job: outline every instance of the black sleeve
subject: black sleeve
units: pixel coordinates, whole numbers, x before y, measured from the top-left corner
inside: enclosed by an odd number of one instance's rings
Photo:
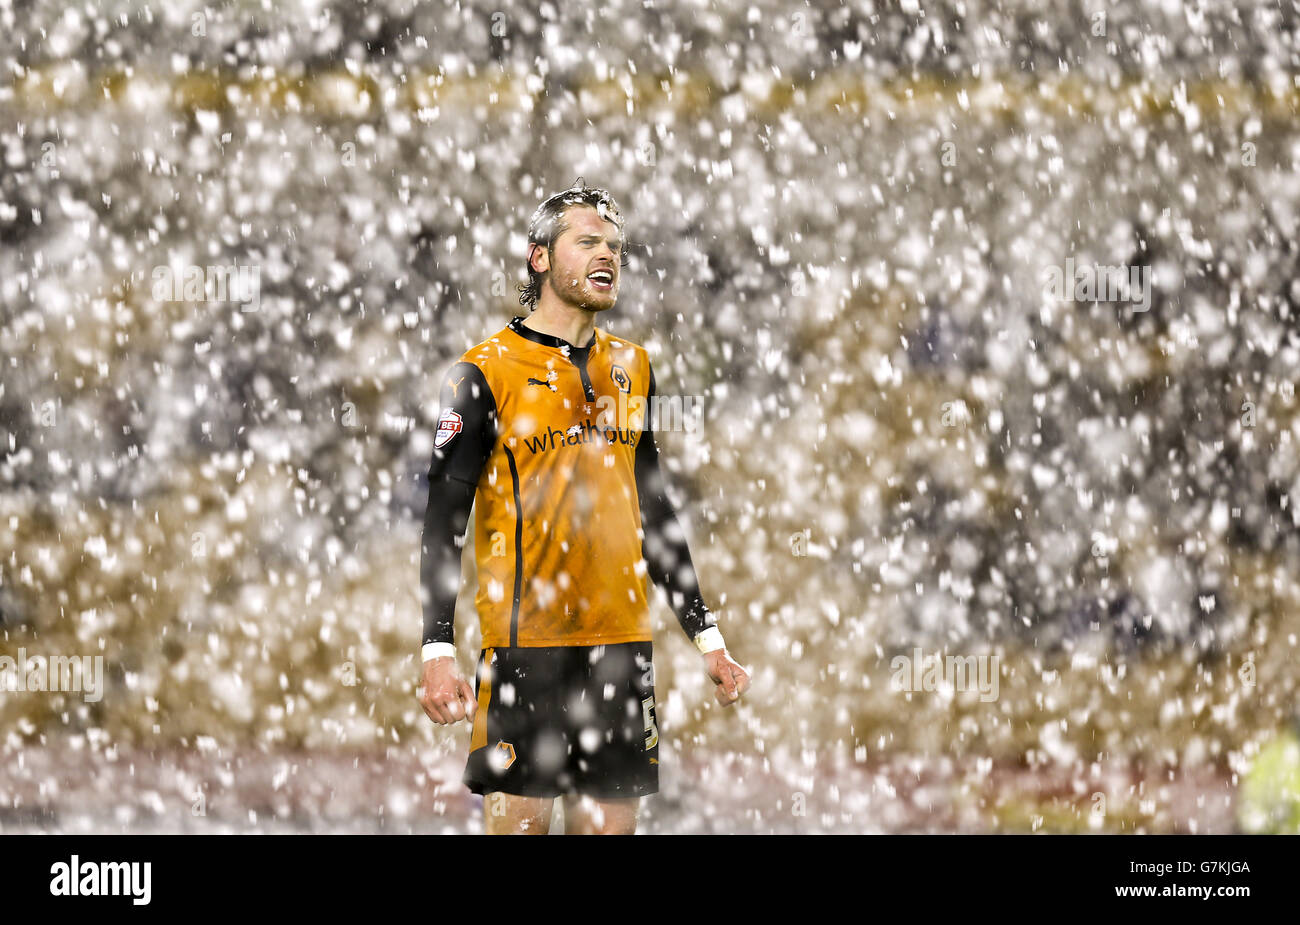
[[[496,440],[496,403],[480,368],[468,362],[458,362],[445,375],[440,396],[440,411],[429,475],[429,495],[424,519],[421,554],[421,592],[424,623],[422,643],[441,642],[454,643],[454,610],[460,582],[463,541],[479,477]]]
[[[703,601],[684,532],[667,493],[666,479],[660,465],[650,417],[650,409],[656,390],[654,375],[651,368],[645,427],[636,448],[635,471],[643,529],[643,555],[653,582],[664,590],[683,630],[691,639],[716,622]]]

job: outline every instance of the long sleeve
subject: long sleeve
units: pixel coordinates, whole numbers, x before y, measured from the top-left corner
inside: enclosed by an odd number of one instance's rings
[[[441,391],[440,411],[429,475],[429,492],[423,526],[420,573],[423,614],[423,643],[454,643],[454,613],[460,582],[463,542],[477,484],[496,439],[496,411],[494,398],[480,369],[469,362],[458,362],[445,374]]]
[[[666,479],[661,468],[649,416],[649,406],[654,398],[656,389],[654,375],[651,368],[648,398],[646,427],[636,448],[635,469],[643,531],[643,553],[652,581],[663,589],[684,631],[693,639],[701,632],[715,625],[716,621],[704,603],[684,532],[667,493]]]

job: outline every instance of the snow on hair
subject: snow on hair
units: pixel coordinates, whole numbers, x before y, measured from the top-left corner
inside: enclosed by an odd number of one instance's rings
[[[594,207],[601,218],[613,222],[623,232],[624,220],[618,205],[609,192],[602,188],[585,186],[583,178],[579,177],[571,188],[552,195],[540,204],[533,214],[528,227],[528,252],[526,258],[526,267],[529,277],[529,284],[519,286],[521,304],[535,308],[541,292],[541,282],[545,275],[533,269],[531,262],[534,245],[550,249],[554,242],[567,226],[563,219],[566,211],[571,205],[586,205]]]

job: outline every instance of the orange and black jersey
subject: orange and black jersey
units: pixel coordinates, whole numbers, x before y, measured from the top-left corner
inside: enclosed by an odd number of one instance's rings
[[[578,347],[527,327],[517,317],[502,331],[466,352],[445,375],[432,461],[422,547],[421,577],[424,608],[424,642],[454,642],[454,610],[460,575],[460,541],[473,503],[478,586],[475,599],[485,647],[594,645],[651,640],[647,576],[664,589],[683,629],[693,637],[715,623],[702,598],[685,538],[666,491],[649,417],[656,384],[645,349],[597,329],[588,345]]]

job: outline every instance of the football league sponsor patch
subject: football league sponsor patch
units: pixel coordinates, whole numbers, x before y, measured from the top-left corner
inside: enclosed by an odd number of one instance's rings
[[[435,448],[441,448],[453,439],[463,429],[462,417],[458,412],[448,409],[441,414],[438,423],[435,438]]]

